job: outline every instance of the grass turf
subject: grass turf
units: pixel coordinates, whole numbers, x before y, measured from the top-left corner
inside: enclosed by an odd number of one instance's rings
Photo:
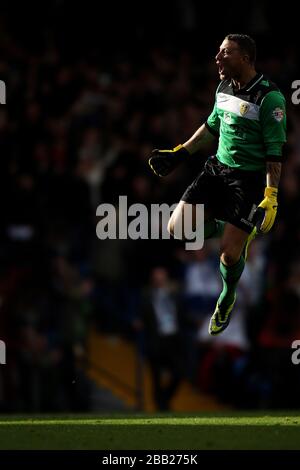
[[[0,449],[14,450],[18,449],[23,450],[27,449],[42,450],[56,449],[61,450],[90,450],[94,449],[113,450],[164,449],[209,450],[238,449],[247,450],[300,449],[300,412],[262,413],[233,413],[228,413],[188,415],[156,415],[82,416],[16,417],[12,416],[6,417],[0,416]]]

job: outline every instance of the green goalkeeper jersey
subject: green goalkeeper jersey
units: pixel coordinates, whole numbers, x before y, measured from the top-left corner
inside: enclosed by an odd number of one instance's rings
[[[223,163],[234,168],[253,171],[264,171],[266,161],[281,161],[283,145],[286,141],[286,122],[285,99],[275,84],[270,81],[262,74],[258,74],[242,89],[234,90],[232,80],[225,80],[220,83],[216,92],[216,98],[214,108],[207,120],[206,126],[210,132],[219,137],[219,143],[216,157]]]

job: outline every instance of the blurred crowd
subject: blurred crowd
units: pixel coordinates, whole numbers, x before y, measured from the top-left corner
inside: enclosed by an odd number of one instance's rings
[[[220,290],[218,267],[218,245],[211,241],[199,252],[185,251],[182,243],[174,240],[99,240],[96,236],[96,208],[102,202],[118,205],[119,195],[127,195],[129,203],[176,203],[215,147],[195,156],[166,179],[155,178],[146,166],[151,149],[173,147],[191,136],[211,111],[218,81],[214,56],[224,35],[233,31],[223,28],[207,35],[197,33],[199,13],[194,1],[175,2],[177,15],[173,21],[177,28],[170,36],[151,41],[155,15],[146,6],[144,28],[130,19],[126,29],[120,19],[114,25],[98,15],[84,14],[80,24],[80,8],[73,11],[71,25],[68,13],[70,2],[49,2],[44,13],[39,5],[40,23],[22,22],[22,13],[12,20],[13,3],[0,20],[0,79],[6,83],[6,104],[0,107],[0,196],[1,218],[0,247],[0,337],[7,345],[9,364],[0,368],[0,410],[10,412],[89,409],[88,379],[73,380],[84,371],[87,335],[92,324],[103,332],[123,335],[137,344],[139,352],[149,358],[153,373],[155,399],[158,408],[167,409],[181,379],[185,377],[201,390],[213,394],[223,401],[241,407],[297,407],[300,388],[300,369],[291,362],[291,342],[300,337],[300,109],[291,102],[291,82],[297,78],[299,53],[295,43],[287,41],[270,50],[266,44],[271,32],[263,8],[253,7],[250,25],[258,45],[258,68],[277,83],[286,97],[288,114],[288,143],[285,149],[277,222],[272,233],[253,242],[248,263],[239,287],[239,301],[229,329],[218,339],[211,341],[207,334],[207,324]],[[169,368],[172,378],[166,391],[161,388],[160,373]],[[113,27],[120,27],[121,41],[111,36]],[[165,13],[155,26],[162,28]],[[107,19],[113,19],[113,9]]]

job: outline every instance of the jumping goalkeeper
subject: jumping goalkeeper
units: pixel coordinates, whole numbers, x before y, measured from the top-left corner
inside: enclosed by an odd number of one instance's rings
[[[183,215],[185,208],[188,204],[204,204],[205,212],[204,236],[206,238],[220,237],[220,271],[224,286],[209,324],[209,333],[214,336],[224,331],[228,325],[236,298],[236,288],[244,268],[249,244],[256,234],[257,213],[262,212],[264,216],[259,229],[263,233],[267,233],[273,225],[277,210],[277,194],[281,171],[282,148],[286,138],[286,122],[285,99],[275,84],[255,69],[256,49],[255,42],[249,36],[240,34],[230,34],[225,37],[216,56],[216,62],[221,82],[216,91],[214,109],[206,121],[189,140],[171,150],[153,150],[148,163],[157,176],[165,176],[186,159],[214,138],[218,138],[218,149],[216,155],[208,158],[203,170],[186,190],[171,217],[168,226],[169,232],[174,235],[174,228],[184,220]]]

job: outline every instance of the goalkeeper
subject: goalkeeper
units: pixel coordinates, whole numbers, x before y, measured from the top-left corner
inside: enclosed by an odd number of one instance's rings
[[[209,334],[214,335],[221,333],[228,326],[236,297],[236,288],[244,268],[249,244],[256,234],[257,214],[263,214],[258,230],[266,234],[273,225],[277,210],[277,194],[281,171],[282,148],[286,138],[286,122],[285,99],[274,83],[255,69],[256,48],[254,40],[245,34],[230,34],[225,37],[216,56],[216,62],[221,82],[216,91],[214,108],[207,120],[189,140],[171,150],[153,150],[148,163],[156,175],[164,176],[171,172],[174,168],[214,138],[218,138],[218,149],[216,155],[207,159],[203,170],[186,190],[171,217],[168,226],[169,232],[174,236],[174,227],[184,220],[183,215],[186,205],[204,204],[205,212],[204,238],[220,237],[220,271],[223,282],[223,287],[209,325]]]

